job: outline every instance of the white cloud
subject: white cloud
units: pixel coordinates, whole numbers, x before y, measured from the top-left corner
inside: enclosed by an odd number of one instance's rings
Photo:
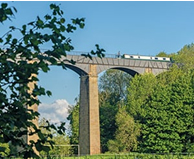
[[[53,103],[44,103],[40,104],[38,110],[40,114],[40,118],[44,118],[43,117],[50,121],[52,123],[58,123],[62,121],[62,122],[66,121],[66,119],[68,115],[68,109],[69,103],[64,99],[58,99]]]

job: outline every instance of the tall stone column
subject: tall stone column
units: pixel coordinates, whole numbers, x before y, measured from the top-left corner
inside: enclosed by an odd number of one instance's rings
[[[98,78],[96,69],[96,65],[90,65],[90,71],[88,75],[81,76],[80,79],[80,101],[79,126],[79,139],[80,151],[81,155],[91,154],[90,155],[101,153],[100,152],[100,134],[99,113],[98,92]]]

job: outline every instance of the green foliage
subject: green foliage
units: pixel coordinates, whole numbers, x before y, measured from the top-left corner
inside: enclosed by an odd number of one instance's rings
[[[70,144],[72,144],[77,145],[79,142],[79,103],[77,100],[77,104],[74,106],[69,107],[69,111],[68,112],[69,114],[67,118],[70,122],[70,127],[71,131],[70,136]],[[78,153],[78,149],[77,148],[79,147],[73,147],[72,150],[74,154]]]
[[[31,106],[41,104],[37,96],[46,95],[50,96],[51,92],[46,90],[40,86],[37,85],[38,79],[38,71],[49,72],[49,65],[58,65],[65,68],[65,65],[61,58],[66,56],[66,53],[74,49],[71,43],[71,39],[66,37],[66,33],[71,33],[75,31],[77,27],[84,28],[84,18],[78,19],[72,19],[72,24],[65,24],[66,20],[63,16],[63,12],[58,5],[52,4],[50,6],[51,13],[46,15],[42,18],[37,16],[36,20],[32,21],[27,24],[24,24],[20,29],[16,26],[10,26],[8,31],[3,35],[0,36],[0,43],[2,47],[0,50],[0,124],[0,143],[11,143],[12,146],[21,148],[11,155],[18,155],[23,158],[27,158],[31,157],[38,158],[37,154],[34,150],[34,148],[39,151],[48,151],[49,147],[44,145],[47,141],[52,146],[54,141],[48,140],[47,134],[42,133],[33,121],[38,119],[39,113],[33,110]],[[0,21],[1,23],[12,19],[16,10],[14,7],[10,8],[6,3],[2,3],[0,9]],[[39,138],[36,142],[31,140],[29,145],[24,139],[28,131],[26,130],[30,127],[32,131],[29,132],[29,136],[37,134]],[[65,130],[63,122],[60,127],[48,123],[47,130],[54,129],[60,134],[63,134]],[[104,50],[97,45],[97,51],[92,51],[92,53],[100,57],[104,56],[103,54]],[[47,43],[50,43],[50,48],[42,53],[40,47]],[[16,31],[20,34],[15,38],[14,36]],[[4,152],[3,147],[0,147],[0,152]],[[73,60],[69,62],[74,64]],[[52,139],[52,134],[49,135]]]
[[[49,156],[47,155],[51,156],[56,155],[56,154],[60,156],[63,156],[71,154],[70,148],[71,147],[67,145],[70,145],[69,137],[65,134],[60,135],[57,131],[53,129],[49,130],[47,129],[48,127],[48,121],[44,118],[40,120],[39,125],[39,126],[41,130],[41,132],[44,132],[44,134],[47,134],[48,139],[54,143],[53,147],[46,147],[46,145],[50,144],[46,142],[45,145],[45,151],[40,152],[41,156]]]
[[[128,88],[127,101],[127,109],[130,115],[131,114],[134,118],[135,120],[139,120],[144,113],[144,109],[143,111],[142,106],[144,104],[146,99],[151,95],[154,90],[154,87],[157,83],[156,79],[154,75],[149,73],[147,73],[143,75],[137,75],[132,79]]]
[[[104,152],[108,151],[108,145],[107,145],[109,140],[114,139],[115,132],[117,128],[115,118],[116,118],[116,114],[118,110],[118,106],[116,105],[111,105],[108,103],[103,104],[105,105],[100,105],[100,133],[102,152]],[[118,151],[113,151],[116,152]]]
[[[7,143],[0,143],[0,150],[1,148],[0,152],[0,156],[4,157],[8,155],[10,152],[9,144]]]
[[[15,7],[10,8],[10,6],[9,8],[7,3],[3,3],[1,4],[0,13],[0,21],[1,23],[7,20],[7,19],[10,20],[14,17],[14,12],[18,12],[17,11]]]
[[[161,84],[166,85],[173,83],[177,78],[177,76],[183,76],[181,75],[185,72],[179,68],[176,64],[173,64],[172,67],[169,68],[169,71],[164,72],[160,74],[156,77],[158,82]]]
[[[172,154],[154,154],[138,153],[123,153],[117,154],[105,153],[107,154],[91,155],[75,157],[58,157],[56,156],[52,158],[55,159],[193,159],[194,155],[192,154],[177,154],[179,153],[174,154],[170,153]]]
[[[168,53],[162,51],[162,52],[159,53],[155,56],[160,57],[166,57],[170,56],[166,54]]]
[[[147,74],[140,76],[134,78],[130,84],[129,90],[128,101],[128,110],[130,114],[134,117],[136,121],[139,121],[141,128],[140,136],[138,140],[139,142],[138,148],[140,152],[155,153],[187,152],[193,152],[193,116],[194,112],[193,107],[194,100],[193,96],[194,91],[193,82],[193,69],[191,72],[190,68],[188,71],[182,70],[176,66],[174,66],[167,72],[165,72],[156,77]]]
[[[71,148],[71,147],[67,145],[70,145],[69,137],[65,135],[55,135],[53,138],[54,143],[55,141],[54,149],[53,149],[49,152],[51,156],[52,155],[57,155],[55,154],[63,156],[65,155],[69,155],[72,154],[70,150]]]
[[[126,93],[127,85],[128,85],[131,78],[132,77],[128,74],[124,72],[117,70],[112,69],[107,71],[100,77],[99,84],[99,91],[100,111],[100,122],[101,140],[102,152],[104,152],[108,151],[108,146],[107,144],[109,140],[114,139],[115,132],[117,128],[115,120],[118,109],[118,108],[123,106],[125,102],[126,98]]]
[[[112,152],[117,152],[115,153],[122,152],[129,152],[137,149],[137,137],[139,134],[139,129],[138,124],[136,124],[133,118],[129,115],[125,109],[126,108],[119,108],[119,110],[117,113],[116,117],[116,121],[117,129],[115,135],[115,140],[109,140],[108,145],[109,151]]]
[[[173,59],[176,63],[180,63],[182,65],[179,65],[185,69],[183,70],[192,69],[193,69],[194,63],[194,44],[192,43],[188,45],[186,45],[179,51],[178,52],[178,53],[170,55],[174,58]]]
[[[113,69],[109,69],[111,70],[107,70],[100,78],[99,81],[99,85],[100,95],[101,93],[103,94],[100,99],[100,103],[102,101],[107,101],[108,98],[110,103],[111,104],[115,104],[120,101],[126,99],[126,93],[127,87],[129,84],[129,82],[132,77],[132,76],[122,71],[117,70]],[[103,98],[105,99],[102,99]]]
[[[141,151],[145,152],[158,153],[180,152],[181,152],[182,146],[183,146],[180,141],[180,137],[179,134],[176,129],[178,125],[178,120],[176,116],[177,112],[177,111],[173,112],[173,109],[171,113],[171,106],[175,108],[174,105],[169,104],[170,101],[169,96],[170,98],[169,90],[168,92],[169,87],[160,87],[160,85],[157,85],[157,87],[155,91],[147,101],[149,101],[149,102],[145,104],[145,107],[146,115],[142,117],[142,122],[141,120],[142,126],[142,141],[140,147],[141,147]]]

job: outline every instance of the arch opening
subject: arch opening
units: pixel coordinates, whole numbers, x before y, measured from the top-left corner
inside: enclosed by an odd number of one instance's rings
[[[83,70],[78,67],[77,67],[74,65],[65,64],[66,67],[72,70],[78,74],[78,75],[82,76],[83,75],[87,75],[87,73]]]
[[[98,75],[99,73],[101,76],[102,72],[104,72],[110,69],[115,69],[123,71],[129,74],[134,77],[136,74],[141,74],[136,71],[128,68],[122,67],[110,67],[110,68],[99,71]]]
[[[115,68],[111,68],[113,69],[117,69],[125,72],[129,74],[134,77],[136,74],[140,74],[139,73],[133,70],[126,68],[119,67]]]

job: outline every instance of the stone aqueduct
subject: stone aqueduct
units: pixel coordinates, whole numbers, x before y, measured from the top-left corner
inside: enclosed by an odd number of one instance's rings
[[[67,64],[67,67],[74,71],[80,75],[80,119],[79,117],[80,125],[79,139],[80,151],[81,154],[100,154],[100,135],[99,114],[98,91],[98,74],[106,70],[111,69],[118,69],[127,72],[133,76],[136,74],[142,74],[146,72],[151,72],[156,75],[162,72],[167,70],[169,68],[171,63],[167,62],[154,61],[142,60],[133,60],[129,59],[117,58],[116,55],[109,57],[104,58],[94,57],[92,59],[86,58],[82,56],[76,55],[67,55],[66,59],[76,61],[76,65]]]
[[[79,138],[80,154],[82,155],[89,154],[93,155],[94,154],[100,154],[100,133],[99,114],[98,91],[98,74],[106,70],[111,69],[118,69],[128,73],[133,76],[136,74],[142,74],[146,72],[151,72],[156,75],[164,71],[168,70],[172,63],[168,62],[154,61],[129,59],[117,58],[115,55],[111,57],[102,58],[96,57],[92,57],[92,60],[83,56],[79,55],[68,55],[61,60],[73,60],[77,63],[74,65],[66,62],[66,67],[76,72],[80,77],[80,112],[79,123],[80,121],[79,130]],[[37,108],[34,109],[37,110]]]

